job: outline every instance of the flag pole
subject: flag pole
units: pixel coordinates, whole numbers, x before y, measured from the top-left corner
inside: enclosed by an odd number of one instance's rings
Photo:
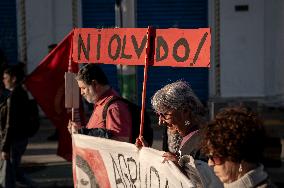
[[[73,31],[71,34],[71,42],[69,51],[68,66],[67,72],[65,72],[65,109],[66,107],[69,111],[71,108],[71,121],[76,122],[76,123],[81,122],[81,120],[79,110],[80,106],[79,97],[79,88],[75,78],[74,68],[72,63],[74,63],[73,60],[72,55],[73,57],[73,44],[74,28]]]
[[[74,31],[72,34],[70,48],[69,56],[68,69],[68,73],[72,73],[72,60],[73,44],[73,37]],[[71,112],[72,116],[71,114],[71,120],[74,121],[75,119],[75,112],[74,105],[72,105]],[[73,95],[73,91],[71,94]],[[73,97],[72,95],[72,99],[73,101]]]
[[[155,39],[156,31],[154,27],[148,26],[147,35],[147,39],[146,52],[144,68],[144,78],[143,82],[142,99],[141,112],[140,131],[139,136],[140,138],[143,134],[144,126],[144,117],[145,107],[146,101],[145,103],[146,95],[146,90],[147,84],[146,86],[148,75],[148,67],[149,65],[153,65],[154,61],[154,51]]]

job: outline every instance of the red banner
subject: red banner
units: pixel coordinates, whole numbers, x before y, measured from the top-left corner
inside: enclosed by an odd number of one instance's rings
[[[73,54],[72,52],[73,61],[79,63],[97,63],[112,64],[135,65],[144,65],[145,61],[147,37],[147,28],[112,28],[104,29],[82,28],[74,30],[73,45]],[[191,67],[209,67],[210,61],[210,52],[211,36],[209,28],[189,29],[179,29],[172,28],[168,29],[156,29],[155,44],[154,48],[150,50],[154,53],[154,61],[153,66]]]
[[[68,122],[71,117],[71,113],[68,113],[66,109],[64,104],[65,100],[64,88],[65,84],[64,75],[68,70],[68,63],[72,37],[72,32],[49,54],[48,54],[30,75],[28,75],[25,81],[25,85],[36,100],[43,111],[57,129],[59,134],[58,155],[64,158],[70,162],[72,158],[72,152],[71,137],[67,129]],[[77,73],[78,70],[78,64],[72,63],[72,70]]]

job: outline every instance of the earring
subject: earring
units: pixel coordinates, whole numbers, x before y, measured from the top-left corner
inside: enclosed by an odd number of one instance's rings
[[[166,123],[164,122],[166,121],[162,120],[159,116],[158,125],[162,125]]]
[[[159,117],[158,125],[162,125],[162,119]]]
[[[240,164],[239,168],[238,172],[239,170],[239,173],[241,173],[243,169],[242,168],[242,164]]]
[[[185,123],[186,126],[189,126],[191,124],[189,120],[186,120]]]

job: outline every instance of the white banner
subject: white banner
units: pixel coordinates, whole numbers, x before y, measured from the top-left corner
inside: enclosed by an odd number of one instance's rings
[[[191,181],[171,162],[162,163],[163,159],[162,155],[164,152],[155,150],[155,149],[144,147],[140,150],[137,149],[135,145],[123,142],[77,134],[73,134],[73,170],[74,186],[79,188],[84,187],[119,188],[187,188],[194,187]]]

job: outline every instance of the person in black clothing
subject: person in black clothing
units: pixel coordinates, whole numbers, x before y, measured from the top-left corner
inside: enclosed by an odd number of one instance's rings
[[[3,77],[3,81],[5,88],[9,90],[10,93],[6,100],[1,104],[0,119],[1,127],[0,125],[1,151],[1,162],[2,167],[1,171],[3,179],[2,186],[11,188],[15,187],[15,182],[18,181],[32,187],[32,183],[30,179],[20,170],[19,165],[20,167],[21,158],[25,151],[28,143],[28,131],[27,127],[29,123],[27,106],[28,106],[29,99],[27,91],[22,87],[22,82],[24,78],[24,72],[23,68],[21,64],[9,67],[4,70]]]

